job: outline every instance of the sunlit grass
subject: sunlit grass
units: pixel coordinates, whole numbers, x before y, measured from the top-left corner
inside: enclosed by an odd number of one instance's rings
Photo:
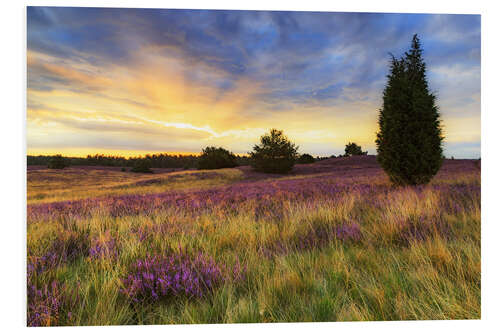
[[[159,174],[135,174],[130,172],[76,169],[73,173],[71,169],[60,171],[48,169],[32,171],[28,173],[28,203],[43,203],[67,200],[72,200],[129,194],[143,194],[192,189],[203,189],[232,183],[242,178],[242,171],[235,169],[230,169],[207,171],[181,171]]]
[[[245,201],[229,212],[223,206],[197,212],[180,214],[174,207],[168,206],[154,212],[113,217],[96,207],[92,216],[59,218],[28,224],[28,261],[40,257],[49,251],[57,239],[66,239],[68,234],[80,236],[91,246],[110,237],[116,240],[117,256],[105,256],[95,259],[82,252],[73,260],[67,260],[30,276],[30,283],[41,287],[55,280],[78,292],[79,300],[71,309],[62,307],[51,315],[50,325],[92,325],[318,321],[449,319],[480,319],[480,220],[480,171],[465,172],[443,173],[428,186],[421,187],[393,188],[381,174],[368,175],[345,181],[370,183],[385,187],[376,193],[348,192],[333,200],[327,197],[318,197],[313,200],[264,199],[265,206],[255,198]],[[121,292],[123,281],[135,261],[148,255],[174,253],[178,248],[193,253],[201,252],[230,267],[238,261],[246,268],[245,279],[237,281],[228,279],[219,287],[201,298],[174,297],[134,303]],[[86,191],[84,183],[91,180],[75,181],[70,187],[81,197],[134,193],[152,193],[156,191],[225,186],[243,178],[240,170],[219,170],[212,179],[196,179],[198,171],[172,174],[116,177],[101,189],[97,183],[105,180],[94,180],[96,188]],[[317,231],[330,230],[353,224],[359,225],[362,237],[358,239],[323,238]],[[318,241],[314,247],[301,246],[308,235]],[[74,198],[66,192],[61,192],[49,199],[58,200]],[[161,179],[160,184],[136,185],[142,180]],[[56,178],[54,188],[65,180]],[[289,176],[278,181],[287,181],[297,176]],[[275,183],[263,180],[271,186]]]

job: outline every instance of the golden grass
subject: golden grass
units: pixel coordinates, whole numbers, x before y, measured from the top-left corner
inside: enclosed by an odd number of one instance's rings
[[[195,323],[314,321],[457,319],[476,319],[481,317],[480,307],[481,275],[480,256],[480,195],[455,203],[462,208],[461,213],[451,214],[443,210],[443,202],[454,200],[438,190],[428,187],[419,192],[412,188],[394,188],[388,194],[366,197],[356,193],[348,193],[334,205],[330,202],[319,202],[313,207],[307,202],[283,202],[284,218],[280,220],[256,220],[253,212],[255,202],[246,202],[236,214],[226,215],[221,211],[206,212],[195,217],[180,216],[170,209],[155,212],[154,216],[142,215],[115,218],[99,214],[80,220],[28,224],[28,246],[32,256],[43,255],[54,239],[70,232],[79,233],[88,232],[90,241],[112,236],[118,241],[119,253],[117,258],[81,259],[36,276],[37,284],[43,284],[55,278],[77,289],[83,302],[72,310],[71,319],[61,317],[50,324],[93,325]],[[179,299],[133,305],[120,292],[122,278],[126,276],[130,264],[136,259],[152,253],[163,253],[179,247],[201,251],[229,264],[238,258],[247,268],[247,276],[244,282],[237,284],[227,282],[211,296],[199,300]],[[196,180],[197,171],[155,175],[130,175],[116,172],[89,171],[84,178],[70,181],[71,175],[63,175],[47,182],[28,176],[28,203],[33,203],[131,193],[154,193],[158,191],[197,189],[228,184],[241,179],[241,170],[217,170],[213,178]],[[363,237],[359,242],[349,243],[334,240],[322,247],[300,250],[293,246],[298,236],[322,227],[336,227],[345,221],[354,221],[360,225]],[[405,244],[397,241],[401,234],[401,221],[422,216],[428,221],[440,219],[450,226],[450,236],[443,235],[436,227],[422,240],[416,240]],[[433,184],[481,184],[479,174],[461,174],[435,180]],[[259,250],[281,241],[287,248],[287,252],[265,257]],[[167,224],[172,226],[172,232],[152,232],[144,241],[133,231],[140,227],[148,231]],[[134,185],[140,180],[160,179],[160,184]],[[370,207],[370,200],[377,200],[379,207]]]

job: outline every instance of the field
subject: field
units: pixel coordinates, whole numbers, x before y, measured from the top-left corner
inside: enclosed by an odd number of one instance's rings
[[[481,288],[480,241],[481,201],[480,162],[476,160],[446,160],[437,176],[427,186],[393,187],[373,156],[330,159],[307,165],[296,165],[293,173],[285,176],[258,174],[245,167],[207,171],[155,170],[154,174],[138,175],[115,168],[71,167],[63,170],[29,167],[27,200],[28,304],[28,326],[273,322],[442,319],[480,319],[480,292]]]

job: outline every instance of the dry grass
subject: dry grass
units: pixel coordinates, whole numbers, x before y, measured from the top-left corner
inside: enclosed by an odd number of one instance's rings
[[[326,197],[303,200],[280,200],[281,214],[277,218],[272,205],[257,218],[255,212],[261,203],[253,199],[240,204],[232,212],[217,206],[210,210],[181,214],[173,207],[167,206],[156,212],[113,217],[97,209],[90,217],[28,221],[29,262],[47,253],[57,239],[67,239],[66,234],[84,235],[91,245],[111,235],[116,241],[118,255],[95,260],[81,252],[75,260],[63,262],[31,276],[31,284],[42,286],[56,280],[76,290],[80,296],[80,302],[70,309],[62,307],[51,318],[51,325],[91,325],[312,321],[459,319],[480,319],[480,216],[480,171],[458,167],[443,169],[428,187],[393,188],[379,171],[367,173],[361,177],[351,177],[348,182],[380,185],[380,192],[347,192],[334,201]],[[120,292],[123,279],[136,259],[152,253],[166,253],[178,248],[202,252],[230,265],[238,259],[246,268],[246,278],[240,282],[227,281],[210,295],[199,299],[178,298],[134,304]],[[181,172],[168,174],[139,176],[114,172],[89,171],[83,175],[44,170],[28,176],[28,204],[89,197],[199,189],[224,186],[245,179],[242,170],[215,170],[209,178],[201,179],[198,172]],[[358,223],[362,237],[351,241],[337,237],[322,239],[319,230],[335,230],[346,223]],[[306,234],[320,241],[316,247],[300,247]],[[257,180],[270,185],[305,175],[294,175],[273,181]],[[144,185],[140,181],[155,179],[161,182]],[[271,196],[265,202],[277,204]],[[337,177],[333,166],[332,177]]]

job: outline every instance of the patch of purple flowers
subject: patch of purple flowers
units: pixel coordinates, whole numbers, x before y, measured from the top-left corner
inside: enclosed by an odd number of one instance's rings
[[[106,258],[116,258],[118,255],[118,250],[117,246],[116,239],[109,234],[109,232],[104,235],[104,237],[95,239],[92,245],[89,250],[89,257],[93,259]]]
[[[89,244],[88,235],[85,233],[77,233],[73,232],[63,235],[61,235],[53,241],[51,245],[45,254],[41,256],[35,256],[29,255],[27,268],[28,276],[31,276],[34,272],[39,273],[55,267],[63,263],[68,263],[74,261],[80,256],[88,254]],[[28,248],[28,253],[30,252]]]
[[[55,267],[59,264],[60,259],[60,255],[52,250],[43,255],[39,257],[33,256],[28,257],[27,272],[28,278],[32,276],[35,273],[40,273],[49,269]]]
[[[362,236],[359,224],[357,223],[353,223],[351,224],[343,224],[335,228],[335,237],[340,240],[344,242],[356,242],[361,240]]]
[[[306,250],[318,247],[323,247],[335,239],[337,239],[343,242],[358,242],[361,238],[361,233],[359,224],[355,223],[349,224],[345,223],[335,227],[321,226],[313,228],[307,233],[298,237],[296,245],[299,250]]]
[[[71,312],[65,312],[65,310],[74,308],[79,302],[78,294],[75,292],[69,293],[65,285],[61,284],[56,281],[39,288],[28,281],[27,297],[28,301],[27,318],[27,325],[31,327],[36,326],[53,326],[62,324],[63,321],[71,319]]]
[[[408,246],[412,242],[425,240],[431,237],[435,234],[447,239],[451,238],[451,228],[443,219],[437,218],[431,218],[423,216],[416,218],[410,218],[401,222],[400,223],[400,231],[396,241],[397,244]]]
[[[122,280],[123,284],[122,293],[135,302],[143,300],[157,301],[163,299],[179,296],[200,298],[210,293],[223,283],[228,277],[228,271],[224,265],[220,265],[215,262],[213,258],[206,256],[201,253],[195,256],[190,256],[181,252],[181,253],[165,256],[149,256],[144,259],[137,260],[133,265],[130,273],[127,278]],[[232,269],[231,274],[233,279],[243,279],[244,275],[244,270],[238,263]]]
[[[331,242],[336,239],[345,243],[352,243],[359,242],[362,238],[362,234],[358,223],[353,223],[349,224],[345,223],[335,227],[323,225],[312,228],[307,233],[299,234],[294,238],[288,241],[284,241],[280,240],[269,245],[261,248],[261,252],[268,258],[274,256],[287,254],[290,250],[294,248],[300,251],[304,251],[327,246]]]

